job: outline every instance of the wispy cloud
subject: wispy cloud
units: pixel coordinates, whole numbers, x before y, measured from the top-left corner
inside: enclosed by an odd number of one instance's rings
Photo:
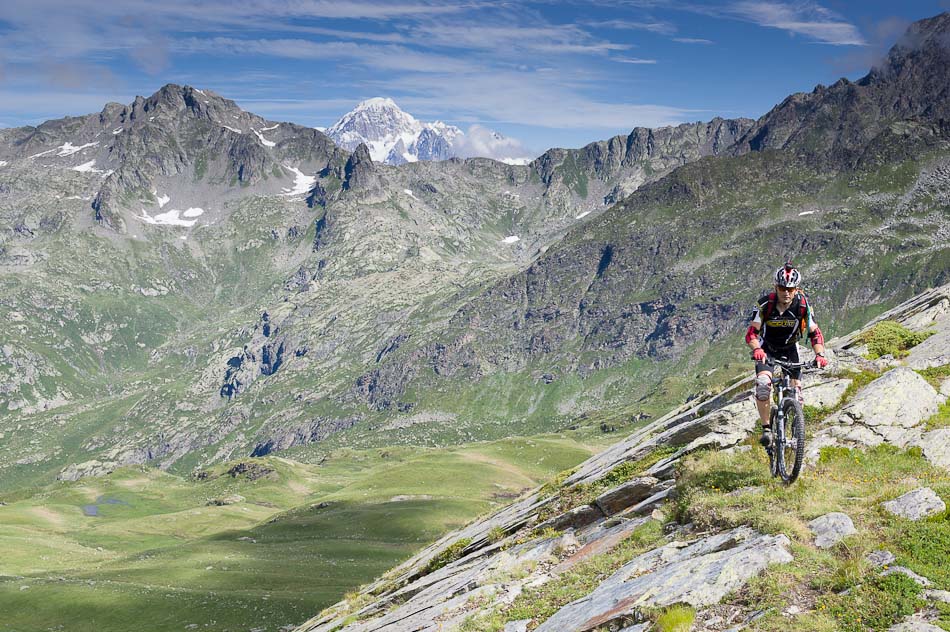
[[[232,56],[257,56],[262,55],[299,60],[341,60],[349,64],[369,66],[378,70],[392,70],[416,72],[463,72],[475,70],[479,67],[463,59],[451,56],[417,51],[404,46],[390,45],[383,46],[359,44],[351,42],[318,42],[302,39],[248,39],[217,37],[208,39],[192,38],[178,41],[174,47],[177,52],[185,54],[208,53]]]
[[[488,124],[508,123],[562,129],[586,129],[609,130],[617,134],[639,125],[653,127],[682,123],[695,117],[690,110],[653,104],[612,103],[593,96],[602,91],[599,84],[588,85],[586,89],[571,82],[554,81],[544,73],[498,72],[460,76],[448,75],[433,80],[429,77],[419,76],[397,80],[399,89],[418,96],[399,99],[412,111],[429,111],[448,110]],[[384,83],[378,86],[382,94],[396,86],[396,82]]]
[[[780,29],[791,33],[808,37],[820,43],[835,45],[866,45],[866,41],[856,27],[831,10],[810,2],[798,3],[791,5],[779,2],[763,1],[742,1],[729,5],[723,10],[727,13],[762,26]]]
[[[650,32],[665,35],[671,35],[677,31],[676,26],[669,22],[665,21],[638,21],[619,19],[587,22],[588,26],[599,28],[604,28],[624,30],[637,30]]]
[[[656,64],[657,60],[653,59],[635,58],[614,57],[612,60],[618,62],[627,64],[644,65],[649,65]]]
[[[706,45],[715,43],[712,40],[701,38],[674,37],[673,40],[674,41],[687,44],[702,44]]]
[[[429,46],[485,51],[495,54],[509,55],[516,52],[599,54],[632,48],[629,44],[616,43],[596,38],[576,25],[539,25],[523,26],[516,24],[462,24],[441,22],[418,25],[411,30],[416,41],[423,41]]]

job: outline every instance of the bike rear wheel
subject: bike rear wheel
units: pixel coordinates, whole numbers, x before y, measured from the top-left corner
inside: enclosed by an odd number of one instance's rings
[[[770,412],[770,424],[772,431],[772,445],[766,448],[770,464],[770,472],[771,476],[775,477],[779,475],[779,461],[780,457],[776,443],[778,435],[776,420],[778,409],[774,404]]]
[[[775,446],[775,450],[780,452],[778,459],[778,473],[786,484],[790,484],[796,480],[800,473],[805,453],[805,439],[804,416],[801,404],[794,398],[785,398],[782,404],[784,415],[783,425],[784,433],[782,445]]]

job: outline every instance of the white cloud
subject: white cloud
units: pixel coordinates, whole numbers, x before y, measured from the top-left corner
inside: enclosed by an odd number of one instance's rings
[[[533,158],[530,152],[519,140],[503,136],[481,125],[471,125],[464,136],[458,138],[453,145],[453,149],[462,157],[486,157],[506,161],[513,161]]]

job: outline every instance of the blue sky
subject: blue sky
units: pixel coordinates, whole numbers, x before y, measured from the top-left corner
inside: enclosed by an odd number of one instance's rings
[[[724,2],[645,0],[588,0],[569,2],[378,0],[127,0],[3,0],[0,10],[0,126],[35,124],[47,119],[99,111],[108,100],[127,103],[170,82],[211,89],[264,117],[318,127],[328,126],[363,98],[390,96],[404,109],[422,120],[440,119],[466,129],[473,125],[492,128],[518,140],[533,154],[554,146],[574,147],[629,131],[636,126],[656,126],[721,117],[759,117],[789,94],[865,74],[911,22],[950,9],[950,0],[851,1],[728,0]]]

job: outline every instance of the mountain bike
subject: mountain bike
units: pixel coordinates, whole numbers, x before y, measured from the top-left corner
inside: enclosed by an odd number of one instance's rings
[[[773,440],[772,445],[766,448],[770,462],[770,472],[773,477],[780,477],[787,486],[793,483],[799,475],[805,454],[805,438],[804,415],[801,404],[797,398],[796,390],[792,385],[788,374],[789,370],[816,366],[813,362],[803,363],[792,363],[772,358],[773,365],[782,369],[781,371],[774,370],[772,379],[774,404],[771,408],[770,423]]]

